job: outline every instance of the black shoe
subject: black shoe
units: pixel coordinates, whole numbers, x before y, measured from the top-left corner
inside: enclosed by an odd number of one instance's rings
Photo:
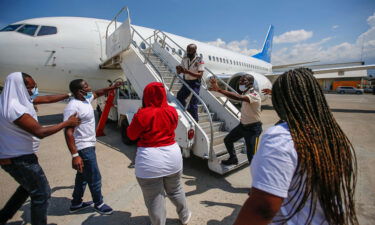
[[[70,206],[70,213],[74,213],[84,209],[92,206],[93,204],[93,202],[91,201],[87,202],[83,202],[79,205],[75,206]]]
[[[224,165],[231,165],[238,164],[238,161],[237,157],[230,157],[229,159],[225,160],[224,159],[221,163]]]

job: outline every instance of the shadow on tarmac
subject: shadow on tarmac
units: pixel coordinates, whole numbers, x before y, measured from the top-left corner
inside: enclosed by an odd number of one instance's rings
[[[225,178],[231,174],[219,175],[209,170],[207,161],[194,156],[184,160],[184,168],[182,178],[182,182],[189,186],[195,186],[195,190],[186,193],[187,197],[204,193],[212,189],[220,189],[227,192],[234,193],[248,193],[250,189],[250,180],[248,188],[234,188]],[[132,161],[134,161],[136,153],[135,146],[128,146],[122,143],[121,139],[120,130],[117,126],[117,123],[108,121],[106,125],[105,132],[106,136],[98,137],[97,141],[113,149],[122,153]],[[132,224],[137,225],[150,223],[148,216],[131,217],[131,213],[122,211],[114,211],[113,215],[108,216],[97,214],[90,215],[82,224]],[[65,197],[52,197],[51,198],[48,215],[53,216],[63,216],[69,214],[70,199]],[[207,207],[218,205],[221,206],[233,208],[233,213],[224,218],[222,221],[212,220],[208,221],[208,225],[224,225],[232,223],[238,214],[242,206],[235,204],[207,201],[202,201],[201,204]],[[61,122],[63,118],[63,114],[54,114],[39,117],[39,122],[43,125],[51,125]],[[30,201],[21,208],[24,212],[22,217],[24,221],[30,221],[29,214],[30,216]],[[180,221],[176,219],[167,219],[167,225],[180,224]],[[53,188],[52,193],[62,189],[73,189],[73,186],[67,186],[65,187],[57,187]],[[83,214],[92,212],[92,209],[89,208],[76,213]],[[247,165],[232,172],[237,172],[238,170],[247,169]],[[16,225],[20,224],[18,221],[11,224]]]

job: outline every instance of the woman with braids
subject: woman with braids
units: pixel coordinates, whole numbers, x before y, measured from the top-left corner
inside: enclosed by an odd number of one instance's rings
[[[251,171],[253,180],[251,193],[240,212],[234,225],[253,224],[291,224],[295,225],[304,224],[332,224],[337,225],[358,224],[355,210],[354,197],[356,178],[356,158],[352,145],[335,120],[329,108],[322,91],[311,70],[304,68],[287,71],[277,79],[273,86],[272,93],[273,106],[281,120],[274,126],[267,130],[262,139],[259,149],[252,162]]]

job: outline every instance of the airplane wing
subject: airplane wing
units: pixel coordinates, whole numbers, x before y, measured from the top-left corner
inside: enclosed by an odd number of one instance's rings
[[[300,65],[309,64],[313,63],[320,62],[319,60],[316,60],[312,61],[301,62],[290,64],[274,65],[272,67],[273,70],[276,69],[288,68],[288,67]]]
[[[329,73],[338,73],[338,75],[344,75],[345,72],[363,70],[375,69],[375,64],[371,64],[367,65],[354,66],[342,67],[329,68],[319,69],[313,69],[313,71],[315,75]],[[277,73],[265,74],[265,76],[277,76],[282,74],[285,72],[275,72]]]

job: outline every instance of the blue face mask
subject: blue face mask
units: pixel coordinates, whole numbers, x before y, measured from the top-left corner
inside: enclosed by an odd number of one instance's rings
[[[85,99],[89,99],[92,98],[93,94],[92,92],[87,92],[85,96],[84,95]]]
[[[31,90],[32,94],[31,96],[30,96],[33,101],[39,94],[38,88],[36,87],[35,87]]]
[[[243,92],[249,88],[245,85],[239,85],[239,89],[242,93]]]

